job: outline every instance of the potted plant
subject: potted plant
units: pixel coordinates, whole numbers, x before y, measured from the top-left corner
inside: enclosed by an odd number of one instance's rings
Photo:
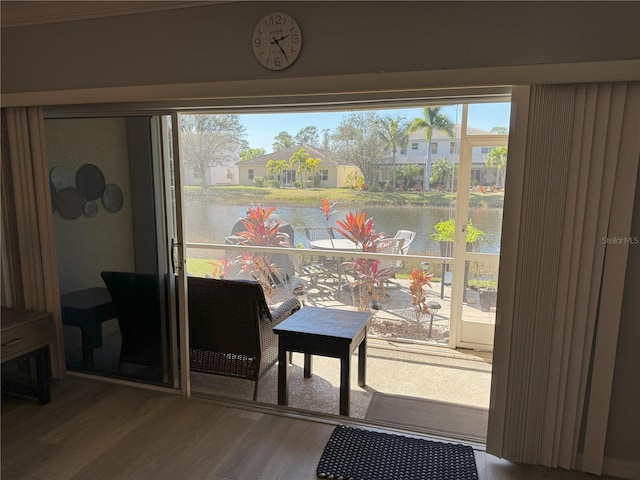
[[[430,236],[440,244],[440,255],[444,257],[453,257],[453,244],[455,237],[455,219],[451,218],[438,222],[434,227],[434,233]],[[466,251],[473,251],[476,243],[481,241],[484,236],[484,232],[473,225],[471,218],[469,217],[466,228]],[[465,274],[464,272],[465,285],[467,284],[468,270],[468,263],[465,263]],[[466,291],[466,287],[463,294],[463,301],[467,301]],[[445,273],[443,267],[443,282],[445,281],[444,277]]]
[[[440,244],[440,252],[441,256],[449,257],[452,256],[452,245],[455,238],[455,219],[450,218],[436,223],[434,227],[434,233],[432,233],[431,237]],[[470,218],[467,223],[466,232],[467,251],[470,251],[474,244],[475,244],[483,239],[485,232],[474,226]]]

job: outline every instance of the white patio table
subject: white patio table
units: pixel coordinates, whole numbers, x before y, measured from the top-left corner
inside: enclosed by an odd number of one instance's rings
[[[308,242],[313,249],[330,250],[337,250],[354,251],[358,250],[357,245],[349,239],[343,238],[339,238],[335,239],[321,239]]]

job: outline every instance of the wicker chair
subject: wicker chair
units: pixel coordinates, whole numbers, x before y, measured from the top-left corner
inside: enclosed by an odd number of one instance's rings
[[[277,309],[270,311],[266,303],[262,286],[257,282],[249,281],[188,277],[188,302],[190,354],[190,367],[192,371],[228,376],[247,379],[255,382],[253,400],[257,398],[259,377],[277,362],[278,350],[277,336],[273,332],[272,328],[293,313],[302,307],[297,298],[291,298],[281,304]]]
[[[101,276],[111,296],[122,339],[119,357],[118,369],[121,373],[123,364],[134,364],[149,367],[149,373],[161,377],[162,373],[163,357],[160,307],[161,309],[160,286],[157,275],[129,272],[117,272],[103,271]]]

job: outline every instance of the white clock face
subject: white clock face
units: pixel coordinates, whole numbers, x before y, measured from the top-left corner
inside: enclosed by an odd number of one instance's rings
[[[277,12],[265,16],[258,23],[255,28],[252,39],[253,50],[257,60],[265,67],[272,70],[281,70],[290,66],[297,58],[300,52],[302,45],[302,34],[299,26],[295,20],[289,15],[285,13]]]

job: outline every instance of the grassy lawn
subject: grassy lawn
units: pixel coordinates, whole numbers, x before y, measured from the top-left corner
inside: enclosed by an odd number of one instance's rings
[[[200,277],[206,277],[207,275],[214,276],[215,265],[212,265],[212,263],[220,264],[219,260],[212,259],[192,258],[187,258],[187,272],[192,275]]]
[[[323,199],[327,198],[330,202],[338,202],[342,205],[360,205],[364,204],[396,206],[406,205],[423,206],[451,206],[455,204],[455,193],[434,191],[422,192],[377,192],[352,190],[345,188],[303,188],[293,189],[265,188],[245,186],[212,186],[208,187],[188,186],[183,189],[186,196],[201,196],[213,201],[221,203],[243,204],[253,204],[257,200],[263,203],[280,204],[313,205],[320,205]],[[504,192],[488,193],[470,192],[470,205],[484,207],[501,207],[503,203]]]

